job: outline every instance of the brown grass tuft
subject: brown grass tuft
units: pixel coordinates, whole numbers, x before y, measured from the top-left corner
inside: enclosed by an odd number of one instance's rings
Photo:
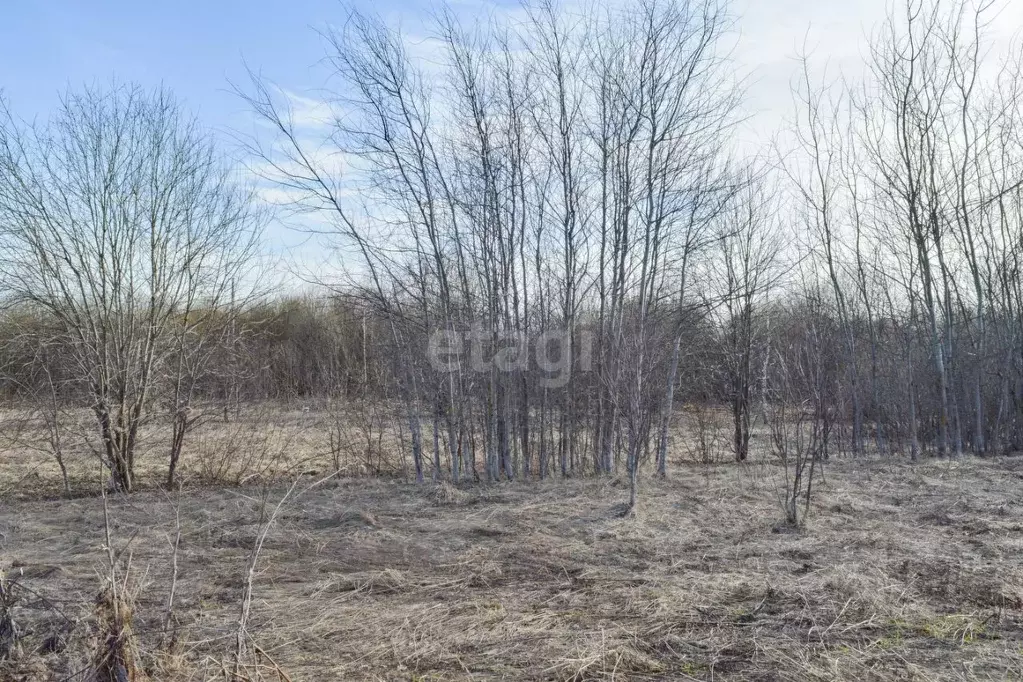
[[[445,481],[440,481],[431,489],[431,498],[435,504],[443,506],[454,506],[466,504],[472,500],[473,496],[459,489],[453,485]]]
[[[92,671],[89,682],[142,682],[148,678],[139,668],[139,657],[138,646],[132,626],[134,617],[133,606],[124,596],[115,593],[113,589],[107,588],[100,593],[96,601],[95,621],[96,629],[95,635],[96,643]]]

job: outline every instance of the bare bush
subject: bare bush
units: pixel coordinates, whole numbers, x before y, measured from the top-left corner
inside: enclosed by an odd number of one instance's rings
[[[196,474],[201,482],[208,484],[242,485],[249,482],[265,480],[284,474],[287,467],[287,456],[291,435],[274,421],[274,407],[263,407],[247,412],[245,418],[196,434],[192,457]]]
[[[687,406],[685,414],[688,427],[687,432],[688,438],[681,439],[683,447],[691,461],[702,464],[712,464],[720,462],[727,449],[727,443],[720,409],[702,402],[698,402]]]

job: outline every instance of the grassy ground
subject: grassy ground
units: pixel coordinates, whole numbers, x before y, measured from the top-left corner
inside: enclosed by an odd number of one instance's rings
[[[639,518],[621,518],[624,482],[592,479],[460,488],[369,480],[330,482],[286,503],[265,541],[254,582],[251,636],[292,680],[656,680],[1023,680],[1023,458],[909,464],[839,461],[828,464],[805,528],[795,533],[780,524],[779,470],[767,465],[711,465],[676,468],[668,481],[643,480]],[[243,488],[184,492],[176,501],[154,491],[109,500],[115,546],[128,547],[137,593],[135,632],[153,679],[203,679],[231,649],[250,551],[260,532],[260,490]],[[88,646],[88,624],[106,562],[102,499],[16,501],[0,506],[0,562],[25,590],[15,612],[27,650],[50,650],[23,657],[21,679],[46,679],[45,669],[69,672]],[[182,532],[176,593],[180,633],[173,655],[156,655],[170,585],[176,507]],[[269,492],[270,507],[284,493]]]
[[[228,422],[217,409],[207,409],[188,434],[177,472],[177,482],[187,487],[208,486],[234,486],[297,475],[339,470],[342,476],[383,475],[393,476],[411,472],[407,443],[403,443],[387,406],[371,405],[334,414],[321,406],[312,409],[269,403],[246,406],[239,414],[232,411]],[[51,446],[50,434],[39,411],[0,407],[0,499],[30,499],[63,495],[61,474]],[[87,410],[71,410],[61,413],[60,435],[72,496],[94,496],[107,481],[99,460],[101,448],[93,415]],[[171,437],[170,421],[161,413],[141,428],[137,450],[136,477],[139,488],[155,488],[165,485]]]

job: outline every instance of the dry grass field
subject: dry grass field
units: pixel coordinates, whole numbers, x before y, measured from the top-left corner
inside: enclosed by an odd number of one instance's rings
[[[461,487],[356,479],[329,481],[287,501],[267,533],[254,575],[250,635],[263,652],[265,680],[1019,680],[1023,676],[1023,458],[905,463],[840,460],[827,464],[804,530],[786,528],[778,500],[780,470],[768,464],[689,465],[674,468],[668,481],[643,480],[639,518],[621,518],[627,485],[616,479],[587,479]],[[220,663],[232,650],[251,549],[261,535],[260,519],[286,492],[249,487],[187,490],[176,497],[154,491],[108,499],[113,545],[132,561],[127,585],[134,597],[134,630],[143,665],[153,680],[225,679]],[[15,500],[0,507],[0,560],[22,595],[13,610],[27,653],[0,673],[0,680],[74,679],[76,662],[87,661],[97,597],[106,565],[103,499],[83,497],[70,500]],[[174,643],[163,635],[177,527],[182,531],[177,566]]]
[[[224,420],[219,409],[209,407],[187,436],[176,479],[184,487],[236,486],[336,471],[343,477],[382,474],[393,476],[409,470],[412,463],[394,455],[409,450],[394,426],[390,407],[377,405],[334,412],[319,404],[312,407],[269,403],[251,405]],[[61,475],[50,445],[49,434],[39,413],[28,410],[0,409],[0,499],[29,499],[62,495]],[[100,463],[95,418],[87,409],[61,413],[61,436],[72,495],[95,495],[107,480]],[[164,418],[146,424],[140,433],[136,468],[138,483],[143,489],[165,486],[171,434],[169,420]]]

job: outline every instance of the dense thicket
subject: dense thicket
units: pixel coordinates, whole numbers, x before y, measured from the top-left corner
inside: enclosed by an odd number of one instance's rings
[[[626,9],[606,9],[584,19],[546,2],[528,5],[519,23],[463,24],[451,12],[439,15],[429,62],[415,57],[405,35],[357,12],[327,37],[333,92],[325,106],[333,115],[312,130],[301,127],[280,90],[256,78],[242,94],[272,134],[252,140],[253,166],[289,208],[306,214],[341,256],[321,295],[213,308],[160,359],[156,392],[177,415],[185,398],[229,405],[268,400],[372,401],[387,406],[405,436],[416,478],[489,479],[627,471],[635,494],[640,465],[667,474],[669,454],[690,447],[708,408],[725,408],[730,424],[727,442],[735,459],[745,460],[758,442],[802,471],[834,452],[897,454],[999,453],[1023,448],[1023,164],[1020,61],[986,50],[985,28],[996,8],[907,0],[873,35],[863,75],[830,80],[805,56],[802,79],[794,85],[796,119],[778,139],[776,155],[751,155],[730,142],[741,118],[742,86],[727,55],[737,21],[717,0],[639,0]],[[35,394],[59,381],[64,400],[96,392],[69,346],[74,321],[59,306],[25,295],[6,311],[1,325],[7,395]]]

